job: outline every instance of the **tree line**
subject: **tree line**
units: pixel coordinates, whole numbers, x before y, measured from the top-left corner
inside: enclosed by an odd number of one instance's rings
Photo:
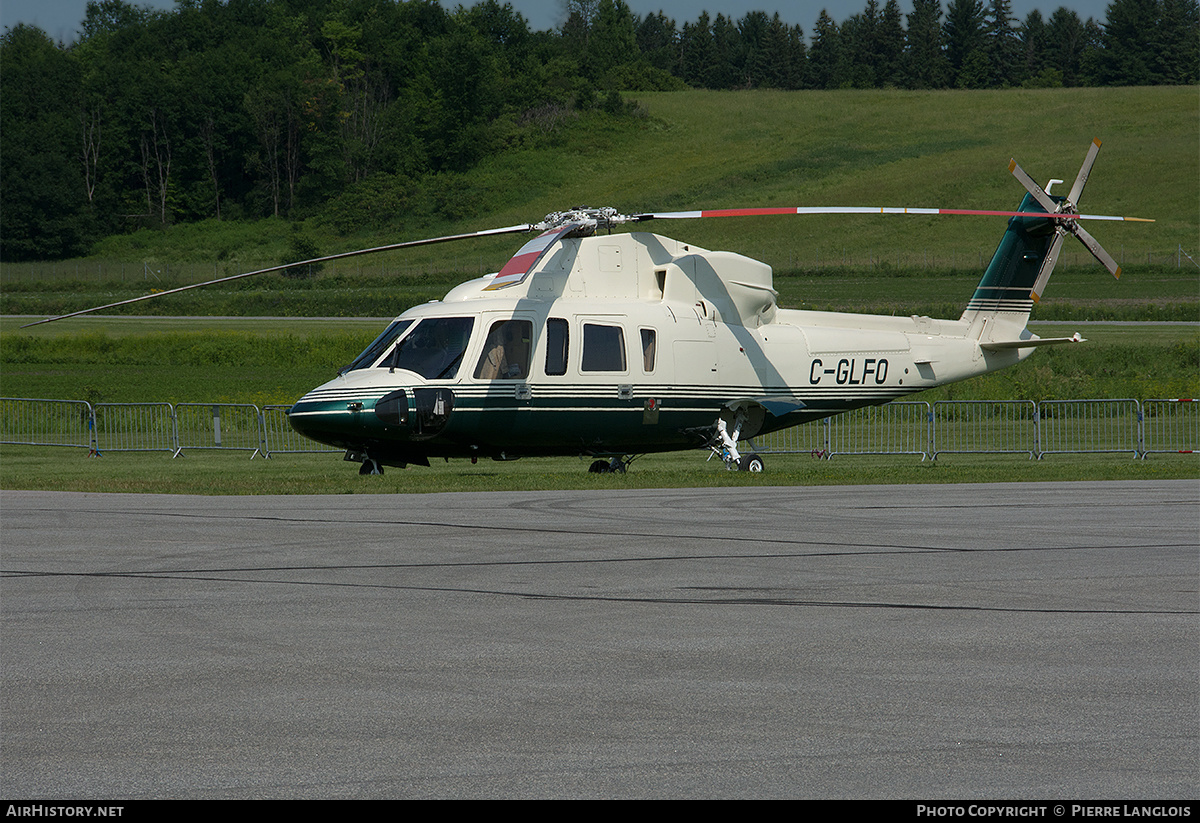
[[[473,206],[453,180],[489,154],[547,139],[566,117],[626,118],[637,115],[619,92],[674,89],[993,88],[1020,86],[1195,84],[1200,74],[1200,26],[1196,0],[1114,0],[1101,23],[1061,7],[1046,20],[1035,10],[1022,21],[1012,19],[1008,0],[914,0],[913,12],[901,16],[897,0],[868,0],[865,9],[838,24],[823,10],[811,33],[760,11],[735,21],[719,14],[679,25],[659,12],[639,17],[621,0],[566,0],[566,22],[559,30],[534,32],[511,4],[490,0],[448,11],[431,0],[180,0],[164,13],[118,0],[91,0],[76,43],[53,43],[40,29],[19,24],[0,38],[0,260],[53,259],[82,254],[100,236],[142,227],[210,219],[325,216],[347,230],[414,212],[450,220],[466,216]]]
[[[792,89],[881,88],[927,89],[1187,84],[1200,80],[1200,21],[1195,0],[1116,0],[1108,6],[1108,21],[1081,20],[1076,12],[1060,6],[1047,21],[1036,8],[1021,22],[1012,17],[1009,0],[951,0],[943,10],[940,0],[914,0],[912,12],[902,16],[897,0],[869,0],[863,11],[838,24],[823,9],[807,42],[801,27],[784,25],[778,17],[754,11],[736,23],[720,15],[686,24],[672,37],[672,23],[650,14],[636,28],[639,49],[658,66],[693,86],[727,89],[769,87]]]

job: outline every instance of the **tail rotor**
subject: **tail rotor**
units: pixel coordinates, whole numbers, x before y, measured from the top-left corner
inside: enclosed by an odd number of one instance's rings
[[[1091,217],[1079,214],[1078,203],[1102,143],[1097,137],[1092,142],[1071,190],[1065,198],[1054,199],[1035,182],[1014,160],[1010,160],[1010,171],[1037,202],[1054,219],[1055,235],[1045,256],[1031,293],[1032,299],[1038,302],[1058,259],[1063,241],[1067,234],[1073,234],[1103,266],[1118,279],[1122,268],[1090,233],[1080,225],[1080,217]],[[1139,220],[1125,217],[1121,220]]]

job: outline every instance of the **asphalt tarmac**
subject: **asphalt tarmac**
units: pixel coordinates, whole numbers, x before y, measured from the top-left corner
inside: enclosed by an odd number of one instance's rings
[[[436,797],[740,797],[1176,799],[1200,797],[1200,481],[290,497],[206,497],[4,491],[0,498],[0,796],[35,799]]]

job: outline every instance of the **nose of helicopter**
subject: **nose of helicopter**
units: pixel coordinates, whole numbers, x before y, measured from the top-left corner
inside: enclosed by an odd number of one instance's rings
[[[316,441],[348,449],[362,448],[367,444],[400,446],[416,441],[426,441],[436,436],[446,425],[454,406],[454,392],[446,387],[404,387],[370,388],[352,385],[342,376],[303,395],[288,412],[289,423],[300,434]]]
[[[327,384],[309,392],[297,401],[287,412],[289,423],[299,434],[319,442],[341,447],[349,447],[346,438],[355,436],[362,427],[360,418],[364,409],[371,410],[361,392]]]

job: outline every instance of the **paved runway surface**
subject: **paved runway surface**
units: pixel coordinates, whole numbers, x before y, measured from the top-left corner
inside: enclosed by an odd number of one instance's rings
[[[253,797],[677,797],[1196,798],[1200,733],[1200,482],[1165,482],[233,498],[4,492],[1,497],[0,795],[30,798]]]

